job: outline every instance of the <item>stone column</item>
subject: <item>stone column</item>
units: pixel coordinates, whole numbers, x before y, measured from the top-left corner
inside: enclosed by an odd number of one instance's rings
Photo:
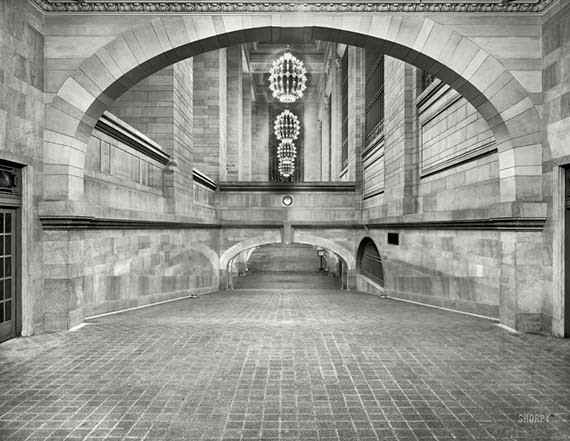
[[[227,137],[226,128],[227,101],[226,94],[226,49],[216,50],[193,57],[194,75],[193,89],[194,93],[193,99],[194,115],[194,167],[207,175],[216,181],[225,180],[226,174],[226,156],[227,146],[226,141]]]
[[[350,46],[346,49],[349,51],[348,57],[348,180],[356,182],[357,191],[362,191],[362,166],[361,153],[363,148],[364,136],[364,92],[365,88],[364,67],[364,49]]]
[[[242,61],[242,49],[240,45],[227,48],[227,157],[226,168],[227,172],[226,179],[229,181],[236,181],[240,180],[243,173],[241,161],[242,157],[243,139],[243,108]]]
[[[174,65],[173,80],[173,160],[177,163],[173,178],[172,191],[172,196],[175,206],[172,211],[177,214],[191,214],[194,196],[193,189],[193,77],[193,61],[191,57]]]
[[[329,123],[330,115],[330,104],[328,99],[325,95],[322,99],[321,110],[321,150],[322,154],[321,169],[321,177],[322,181],[330,181],[329,165],[330,157],[330,127]]]
[[[242,119],[243,123],[242,142],[241,172],[242,170],[241,180],[246,181],[252,181],[252,101],[254,97],[252,90],[252,79],[250,74],[244,74],[242,81]]]
[[[269,126],[270,128],[268,103],[262,98],[258,96],[253,104],[252,127],[253,131],[252,138],[252,154],[251,158],[252,166],[252,180],[262,182],[268,181],[269,167]]]
[[[331,181],[338,181],[341,170],[342,131],[342,79],[341,70],[342,64],[340,58],[335,58],[332,70],[331,110],[332,114],[331,123],[332,127],[331,154]]]
[[[318,95],[315,93],[310,93],[305,97],[304,116],[302,123],[303,143],[303,154],[304,158],[303,165],[303,169],[304,181],[312,182],[321,180],[321,162],[322,158],[320,140],[320,130],[318,122]]]
[[[406,194],[410,192],[410,187],[414,183],[409,181],[413,178],[412,167],[413,159],[415,154],[414,149],[413,120],[414,115],[412,94],[413,80],[413,67],[401,61],[385,56],[385,115],[384,120],[385,148],[384,161],[385,165],[384,178],[385,185],[383,215],[388,216],[404,215],[404,202]]]

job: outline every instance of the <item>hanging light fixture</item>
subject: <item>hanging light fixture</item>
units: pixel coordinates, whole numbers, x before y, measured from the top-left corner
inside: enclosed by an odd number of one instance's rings
[[[270,70],[269,87],[272,92],[273,96],[283,103],[291,103],[302,97],[303,92],[306,88],[306,71],[302,62],[292,55],[288,48],[282,56],[275,60]]]
[[[287,158],[281,159],[280,157],[279,161],[278,170],[281,176],[287,178],[289,178],[293,174],[295,166],[294,165],[294,161],[290,159],[285,159]]]
[[[279,159],[289,159],[294,161],[294,160],[296,156],[296,147],[294,143],[290,142],[282,141],[279,145],[277,149],[277,155]]]
[[[277,155],[279,162],[278,170],[280,175],[285,178],[289,178],[294,172],[295,167],[296,147],[294,143],[286,141],[281,141],[277,149]]]
[[[290,143],[297,138],[300,132],[300,123],[296,115],[292,113],[287,109],[278,115],[274,123],[274,132],[278,140]]]

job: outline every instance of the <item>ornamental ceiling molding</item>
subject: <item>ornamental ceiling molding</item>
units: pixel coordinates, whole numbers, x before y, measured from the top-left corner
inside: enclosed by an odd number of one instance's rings
[[[348,1],[344,2],[298,1],[286,2],[264,1],[189,1],[181,0],[159,1],[126,1],[82,0],[77,1],[65,0],[30,0],[37,8],[47,14],[77,14],[81,13],[96,14],[120,14],[124,13],[139,14],[169,14],[192,13],[216,14],[231,13],[282,13],[286,12],[309,13],[477,13],[500,14],[540,14],[558,0],[549,0],[519,1],[503,3],[498,0],[493,3],[481,0],[454,2],[448,1],[402,2],[393,1],[373,2]]]

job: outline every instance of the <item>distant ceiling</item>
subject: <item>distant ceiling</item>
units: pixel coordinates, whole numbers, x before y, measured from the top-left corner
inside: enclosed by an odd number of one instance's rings
[[[167,0],[28,0],[46,14],[87,13],[132,13],[136,14],[147,13],[151,14],[172,13],[232,13],[263,12],[267,13],[278,12],[310,12],[327,13],[350,12],[393,12],[400,13],[404,12],[457,13],[506,13],[517,14],[540,13],[557,0],[404,0],[366,1],[350,0],[326,2],[319,0],[251,0],[247,1],[237,0],[207,1]]]

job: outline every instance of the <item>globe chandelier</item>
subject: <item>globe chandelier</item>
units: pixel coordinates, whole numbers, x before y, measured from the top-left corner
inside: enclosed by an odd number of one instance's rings
[[[274,133],[278,140],[290,143],[294,140],[296,140],[300,132],[300,123],[296,115],[292,113],[287,109],[277,116],[274,123]]]
[[[273,96],[283,103],[291,103],[302,97],[303,92],[306,88],[306,71],[302,62],[292,55],[289,49],[286,49],[283,55],[274,61],[270,73],[269,79],[270,83],[269,87],[272,92]]]
[[[277,150],[277,155],[279,159],[288,159],[294,161],[294,160],[296,156],[296,147],[294,143],[290,142],[282,141],[278,147]]]
[[[285,178],[289,178],[294,172],[295,167],[296,147],[293,142],[281,141],[281,142],[277,149],[277,155],[279,162],[278,170],[280,175]]]
[[[295,166],[294,165],[294,160],[286,159],[287,158],[281,159],[280,157],[279,162],[278,170],[280,175],[286,178],[289,178],[293,174]]]

